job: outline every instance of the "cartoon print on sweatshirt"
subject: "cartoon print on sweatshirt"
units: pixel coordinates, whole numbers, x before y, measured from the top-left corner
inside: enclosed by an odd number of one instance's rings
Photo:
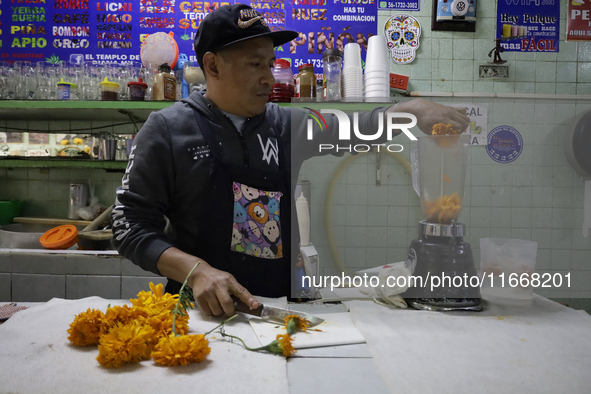
[[[280,227],[280,215],[279,211],[281,192],[260,190],[234,181],[232,186],[235,204],[234,209],[234,219],[231,244],[231,250],[266,259],[277,259],[282,257],[282,243]]]

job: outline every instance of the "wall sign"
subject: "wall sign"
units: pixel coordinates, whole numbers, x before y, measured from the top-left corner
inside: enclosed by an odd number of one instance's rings
[[[559,52],[560,0],[499,0],[497,6],[497,38],[502,40],[501,45],[506,51],[527,52]]]
[[[589,2],[573,1],[568,2],[567,26],[566,41],[591,41],[591,5]]]
[[[377,33],[377,5],[374,0],[283,0],[202,1],[196,0],[129,0],[121,2],[79,0],[0,0],[0,44],[1,60],[9,61],[24,60],[54,62],[71,61],[77,63],[82,61],[97,64],[128,64],[134,61],[140,62],[140,46],[147,35],[158,32],[173,33],[179,48],[179,57],[195,61],[193,42],[196,29],[205,16],[218,7],[239,2],[249,5],[261,13],[272,31],[289,29],[300,32],[299,38],[276,49],[278,58],[286,58],[291,62],[293,71],[297,74],[297,66],[306,63],[314,63],[316,73],[322,73],[322,51],[332,48],[343,49],[348,42],[358,42],[363,48],[362,58],[364,59],[369,37]]]
[[[406,14],[395,14],[390,17],[385,24],[384,31],[387,41],[387,46],[390,52],[391,56],[393,62],[399,64],[407,64],[413,62],[416,56],[416,51],[419,47],[420,43],[421,28],[417,19],[410,15]]]
[[[390,0],[386,1],[378,0],[378,10],[409,11],[420,11],[420,0],[408,0],[402,1]]]

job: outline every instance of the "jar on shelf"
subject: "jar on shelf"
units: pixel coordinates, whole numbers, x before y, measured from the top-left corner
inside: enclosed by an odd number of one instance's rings
[[[277,59],[274,64],[272,71],[275,81],[275,82],[271,89],[271,93],[269,97],[269,102],[291,102],[291,99],[294,95],[294,79],[290,64],[286,59]]]
[[[298,72],[299,70],[298,76],[296,80],[296,86],[295,90],[297,98],[309,98],[316,97],[316,76],[315,76],[313,64],[309,63],[299,65]]]

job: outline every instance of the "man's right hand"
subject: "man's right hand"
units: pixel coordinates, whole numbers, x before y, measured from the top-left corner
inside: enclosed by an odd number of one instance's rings
[[[194,270],[188,283],[193,290],[193,294],[196,302],[204,314],[218,316],[224,314],[232,317],[235,313],[234,303],[230,296],[233,295],[240,299],[252,309],[257,308],[259,304],[246,288],[239,284],[235,278],[230,273],[213,268],[207,263],[202,261],[200,265]]]

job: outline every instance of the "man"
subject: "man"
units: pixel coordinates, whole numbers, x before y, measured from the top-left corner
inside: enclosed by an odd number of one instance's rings
[[[170,278],[166,291],[176,292],[194,266],[200,262],[187,281],[201,310],[208,315],[234,314],[233,295],[252,308],[259,306],[252,294],[273,297],[289,295],[292,274],[290,261],[297,254],[291,243],[291,232],[296,236],[297,224],[291,223],[292,191],[301,163],[315,154],[319,143],[334,140],[337,121],[334,116],[325,116],[330,133],[315,130],[314,142],[306,139],[306,112],[279,107],[267,101],[274,79],[271,72],[275,59],[273,48],[293,40],[299,34],[289,31],[271,32],[260,14],[246,5],[237,4],[217,8],[202,21],[195,38],[195,49],[198,61],[206,74],[207,90],[205,96],[196,92],[168,108],[151,114],[135,140],[127,170],[117,194],[117,200],[113,215],[114,243],[120,253],[144,269]],[[419,127],[430,130],[432,124],[444,121],[463,131],[469,122],[468,118],[450,108],[420,100],[398,104],[397,112],[409,111],[426,114],[419,118]],[[377,128],[379,112],[375,110],[360,115],[359,128]],[[165,216],[169,219],[173,233],[164,234]],[[275,154],[269,154],[268,146],[275,148]]]

